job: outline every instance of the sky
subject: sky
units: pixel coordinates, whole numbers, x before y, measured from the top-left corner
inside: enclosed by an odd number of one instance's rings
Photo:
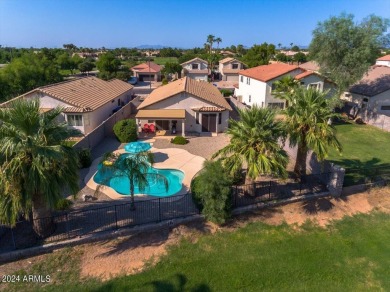
[[[160,45],[183,48],[202,47],[206,40],[207,35],[211,34],[222,39],[221,47],[242,44],[247,47],[265,42],[287,46],[291,43],[299,45],[310,45],[312,32],[319,22],[327,19],[331,16],[337,16],[344,12],[353,14],[357,23],[368,15],[373,14],[384,17],[390,17],[390,0],[237,0],[162,0],[13,0],[0,0],[0,45],[16,47],[60,47],[64,44],[72,43],[79,47],[107,48],[124,47],[133,47],[141,45]]]

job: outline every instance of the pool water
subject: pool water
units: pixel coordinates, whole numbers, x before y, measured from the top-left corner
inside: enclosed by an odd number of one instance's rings
[[[166,191],[165,185],[162,179],[157,178],[153,175],[149,175],[148,180],[150,185],[141,192],[138,188],[136,183],[134,194],[145,194],[153,196],[162,197],[166,197],[171,196],[175,194],[181,190],[182,186],[182,182],[185,174],[181,171],[176,169],[157,169],[150,166],[147,171],[149,174],[157,173],[165,177],[168,181],[168,191]],[[113,177],[113,171],[99,163],[98,170],[93,179],[96,183],[105,185],[110,187],[122,195],[130,195],[130,186],[129,179],[125,176],[119,176]],[[123,159],[131,154],[125,153],[127,154],[121,154],[118,159]],[[103,166],[106,169],[102,170]]]
[[[130,153],[137,153],[150,150],[151,148],[151,147],[150,143],[146,142],[131,142],[127,144],[124,147],[125,150]]]

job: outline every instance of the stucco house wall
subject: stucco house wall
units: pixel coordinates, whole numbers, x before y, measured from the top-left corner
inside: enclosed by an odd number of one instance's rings
[[[376,65],[381,65],[390,67],[390,61],[377,60],[376,63]]]
[[[201,122],[202,120],[201,113],[199,113],[199,124],[196,123],[195,112],[192,108],[209,107],[213,107],[217,106],[211,103],[210,103],[188,93],[184,92],[185,93],[180,93],[167,99],[151,105],[142,110],[172,109],[183,109],[186,111],[185,124],[185,131],[190,132],[202,132],[202,127]],[[221,124],[218,124],[218,132],[221,132],[227,129],[229,117],[229,112],[230,111],[226,110],[222,112]],[[178,133],[180,133],[182,129],[182,123],[178,119],[177,128]],[[148,123],[148,120],[141,120],[141,124]]]

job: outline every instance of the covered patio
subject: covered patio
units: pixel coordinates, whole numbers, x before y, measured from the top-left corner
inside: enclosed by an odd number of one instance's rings
[[[139,110],[135,117],[136,117],[136,122],[142,130],[145,126],[146,123],[148,125],[153,124],[156,130],[160,130],[169,131],[173,134],[180,133],[180,130],[183,137],[185,137],[185,116],[186,114],[184,109],[160,109],[156,110]]]

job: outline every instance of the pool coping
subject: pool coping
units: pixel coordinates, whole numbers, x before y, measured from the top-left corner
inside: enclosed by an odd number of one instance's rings
[[[179,195],[185,195],[190,189],[191,182],[196,173],[200,171],[203,167],[203,163],[206,159],[200,156],[193,155],[186,150],[178,148],[170,148],[160,149],[152,147],[150,151],[154,154],[156,162],[152,165],[155,169],[176,169],[181,171],[185,174],[182,183],[182,187],[180,191],[170,196],[165,197],[153,196],[146,194],[138,194],[134,196],[136,201],[153,199],[164,198],[168,198],[174,196],[178,196],[178,200],[181,196]],[[99,184],[92,180],[98,169],[98,165],[103,157],[101,156],[94,160],[90,166],[88,174],[85,176],[84,181],[87,186],[93,190],[96,190]],[[131,200],[131,195],[121,195],[112,188],[108,186],[102,186],[99,191],[103,193],[112,199],[117,200]],[[119,149],[112,152],[117,154],[130,153],[124,150],[126,149]],[[165,154],[167,158],[160,162],[157,156],[164,157]]]

